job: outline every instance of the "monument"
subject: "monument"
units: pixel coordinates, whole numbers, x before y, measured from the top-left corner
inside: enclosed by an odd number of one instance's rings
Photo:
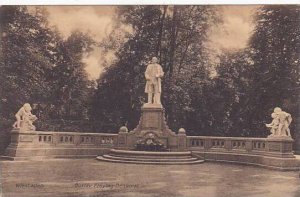
[[[110,150],[110,153],[97,157],[98,160],[104,161],[128,163],[151,164],[197,164],[205,161],[192,155],[192,152],[187,150],[187,143],[186,145],[187,137],[185,131],[182,127],[177,134],[170,130],[166,122],[165,115],[165,111],[161,103],[161,95],[162,91],[161,84],[162,78],[164,74],[162,67],[158,63],[158,58],[153,57],[147,67],[145,73],[146,84],[145,91],[148,95],[148,101],[141,108],[141,115],[139,123],[136,128],[129,132],[125,126],[121,127],[118,136],[118,144],[116,148]]]
[[[230,162],[262,166],[282,170],[298,170],[300,167],[300,162],[295,158],[292,145],[294,140],[292,139],[289,127],[292,121],[291,114],[287,113],[276,107],[271,115],[273,119],[271,123],[265,125],[271,129],[271,134],[266,138],[226,137],[214,136],[187,136],[185,129],[180,128],[177,133],[173,132],[168,126],[166,122],[164,109],[161,100],[161,85],[164,74],[162,68],[158,63],[157,58],[153,58],[145,70],[146,87],[145,91],[148,95],[148,99],[146,103],[141,106],[141,113],[140,120],[136,128],[130,131],[123,125],[117,134],[109,133],[63,132],[43,131],[36,131],[33,122],[38,118],[31,113],[31,106],[27,102],[16,114],[16,121],[11,132],[11,142],[5,151],[3,159],[18,160],[24,160],[34,158],[69,158],[96,157],[99,161],[126,163],[141,164],[177,165],[184,164],[198,164],[207,161],[211,161]]]
[[[148,103],[146,104],[155,104],[160,105],[161,103],[161,79],[164,75],[161,65],[158,64],[158,59],[155,57],[153,57],[150,64],[147,67],[145,73],[146,82],[145,93],[149,94],[148,95]]]
[[[267,137],[286,137],[291,138],[291,134],[290,132],[289,125],[291,124],[292,120],[291,114],[290,114],[286,112],[282,111],[282,109],[278,107],[275,107],[274,111],[271,115],[271,116],[273,119],[271,123],[270,124],[266,124],[266,127],[270,128],[270,130],[271,134]]]
[[[137,127],[132,131],[127,134],[126,140],[122,138],[125,136],[121,136],[120,142],[127,142],[119,145],[124,147],[122,148],[143,150],[143,146],[145,150],[150,150],[149,146],[153,146],[153,150],[183,150],[183,147],[178,147],[177,139],[177,135],[172,131],[168,127],[166,122],[164,109],[161,103],[161,94],[162,90],[161,85],[162,78],[164,74],[163,70],[156,57],[153,57],[150,62],[147,66],[145,73],[145,77],[146,81],[145,91],[148,95],[147,98],[148,98],[147,102],[141,108],[141,115],[139,123]],[[122,134],[124,135],[124,132],[119,132]]]
[[[37,120],[37,117],[31,113],[32,108],[31,107],[29,103],[25,103],[18,111],[15,116],[17,120],[16,121],[13,125],[13,127],[15,130],[28,131],[35,131],[36,129],[34,125],[33,126],[33,122]]]

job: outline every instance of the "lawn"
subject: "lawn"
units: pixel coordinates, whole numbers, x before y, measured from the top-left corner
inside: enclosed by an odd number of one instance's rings
[[[95,197],[154,197],[158,196],[171,197],[239,197],[243,196],[260,197],[300,197],[300,183],[299,172],[284,172],[251,166],[206,162],[202,164],[194,165],[173,165],[169,166],[165,165],[143,165],[127,164],[109,163],[98,161],[94,159],[50,159],[52,160],[28,161],[1,161],[1,171],[2,193],[2,197],[14,197],[33,196],[38,197],[49,196],[76,197],[74,196]]]

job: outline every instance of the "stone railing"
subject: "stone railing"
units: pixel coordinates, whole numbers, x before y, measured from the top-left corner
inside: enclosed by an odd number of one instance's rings
[[[14,130],[11,133],[11,143],[7,148],[5,154],[8,157],[13,157],[13,159],[35,156],[34,157],[77,157],[84,157],[100,155],[104,153],[117,145],[118,134],[100,133],[89,133],[67,132],[54,132],[30,131],[22,132]]]
[[[193,136],[187,136],[187,150],[189,150],[208,161],[224,161],[257,165],[264,166],[281,169],[291,170],[300,168],[300,162],[296,160],[294,155],[292,146],[293,142],[292,138],[286,137],[253,138],[233,137],[227,137]]]
[[[294,141],[290,138],[254,138],[232,137],[227,137],[193,136],[187,136],[187,149],[194,151],[202,151],[200,150],[209,151],[216,151],[227,152],[234,151],[251,153],[256,154],[270,153],[274,154],[277,153],[283,156],[289,156],[293,155],[292,142]]]
[[[181,130],[169,139],[174,141],[171,151],[192,151],[192,154],[207,161],[221,161],[250,164],[269,167],[284,170],[294,170],[300,168],[300,162],[294,156],[292,147],[293,141],[290,137],[251,138],[235,137],[190,136],[186,136],[185,131]],[[131,149],[134,145],[136,139],[130,139],[133,135],[123,128],[118,134],[100,133],[57,132],[28,131],[24,132],[15,130],[11,131],[11,142],[5,152],[6,159],[21,160],[43,157],[51,158],[90,157],[94,157],[108,153],[112,148],[123,149]]]
[[[65,145],[84,146],[91,145],[97,147],[101,146],[105,147],[110,146],[108,147],[113,147],[117,142],[117,134],[97,133],[89,133],[67,132],[44,132],[34,131],[36,132],[31,132],[30,138],[32,138],[32,142],[36,144],[36,145],[40,145],[49,144],[54,146],[61,145]],[[24,133],[21,135],[26,136]]]

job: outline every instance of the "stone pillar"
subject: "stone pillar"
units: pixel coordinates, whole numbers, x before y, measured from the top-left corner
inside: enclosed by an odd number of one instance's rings
[[[187,140],[186,133],[185,129],[181,128],[178,131],[178,151],[183,151],[187,150]]]
[[[118,137],[117,146],[119,148],[126,148],[127,146],[127,139],[128,131],[127,127],[123,126],[119,129]]]

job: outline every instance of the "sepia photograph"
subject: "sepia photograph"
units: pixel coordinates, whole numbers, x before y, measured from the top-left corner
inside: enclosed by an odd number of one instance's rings
[[[155,5],[0,5],[0,197],[300,197],[300,4],[272,4],[242,5],[210,4],[194,5],[166,4]]]

